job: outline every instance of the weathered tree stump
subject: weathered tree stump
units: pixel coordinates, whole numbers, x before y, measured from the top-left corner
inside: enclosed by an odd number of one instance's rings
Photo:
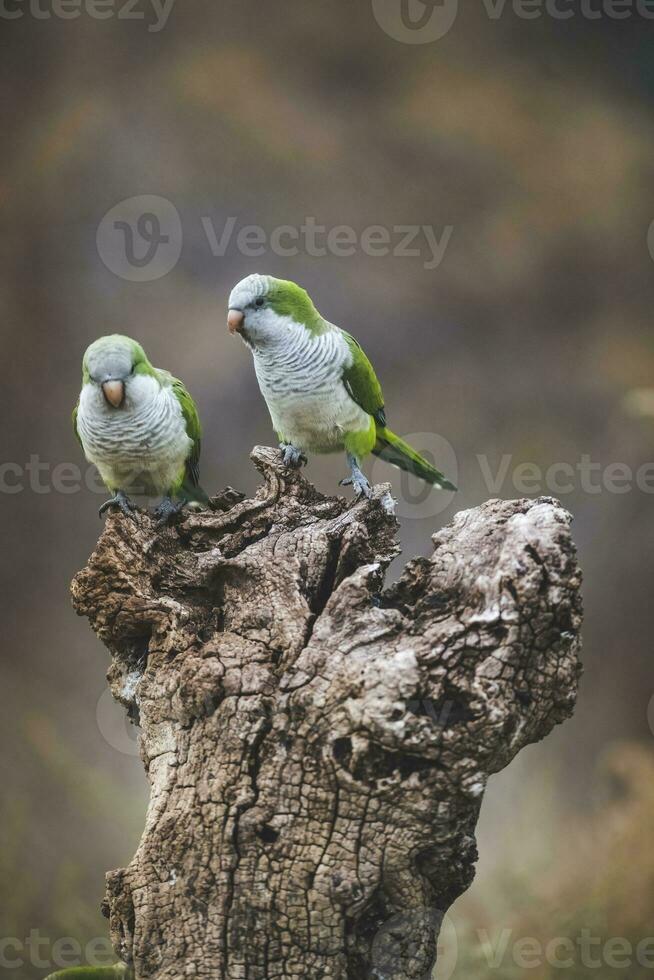
[[[110,517],[90,562],[72,583],[75,609],[86,616],[113,656],[108,676],[113,694],[140,726],[142,757],[152,788],[143,838],[128,868],[108,873],[105,905],[117,953],[140,979],[360,980],[429,978],[441,916],[473,879],[476,819],[488,777],[573,712],[579,668],[580,578],[566,512],[552,498],[490,502],[462,513],[434,536],[434,555],[409,561],[399,582],[383,591],[384,570],[396,553],[396,525],[388,486],[376,487],[372,501],[322,497],[298,472],[284,470],[277,451],[257,447],[252,457],[266,481],[251,501],[230,490],[215,500],[217,511],[185,516],[175,527],[158,531],[149,515]]]

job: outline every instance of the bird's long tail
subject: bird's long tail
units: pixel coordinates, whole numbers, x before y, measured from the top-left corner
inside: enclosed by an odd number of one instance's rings
[[[405,471],[413,474],[427,482],[441,489],[453,490],[457,489],[444,475],[427,461],[407,443],[386,427],[377,429],[377,440],[373,450],[374,454]]]

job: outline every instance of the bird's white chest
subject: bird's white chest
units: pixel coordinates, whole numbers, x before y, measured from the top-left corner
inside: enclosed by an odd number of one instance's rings
[[[260,387],[267,404],[275,430],[283,441],[291,443],[298,448],[314,452],[329,452],[343,448],[344,433],[368,428],[370,420],[367,414],[352,400],[342,381],[343,370],[349,358],[349,350],[340,333],[335,331],[313,338],[303,329],[296,337],[291,333],[288,344],[255,351],[254,357],[255,368]]]
[[[81,392],[77,425],[84,450],[88,460],[96,465],[106,483],[127,490],[138,483],[142,493],[163,493],[176,482],[188,456],[191,445],[181,407],[171,388],[150,377],[137,377],[128,381],[125,402],[119,410],[109,406],[96,385],[86,385]]]

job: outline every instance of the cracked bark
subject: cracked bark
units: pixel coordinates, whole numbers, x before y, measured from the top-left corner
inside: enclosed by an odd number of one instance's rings
[[[141,753],[152,789],[143,837],[129,867],[108,873],[105,906],[116,951],[139,980],[193,978],[308,980],[423,980],[431,975],[440,919],[473,878],[476,821],[488,776],[504,768],[522,747],[541,738],[573,711],[579,670],[580,578],[566,512],[552,498],[490,502],[460,514],[433,537],[433,556],[410,560],[397,584],[383,590],[384,570],[397,551],[389,487],[376,487],[371,502],[322,497],[298,472],[284,470],[277,451],[257,447],[252,456],[265,482],[251,501],[231,490],[216,499],[216,511],[186,516],[172,528],[157,532],[151,517],[112,515],[87,566],[72,582],[74,604],[112,653],[108,676],[113,694],[141,726]]]

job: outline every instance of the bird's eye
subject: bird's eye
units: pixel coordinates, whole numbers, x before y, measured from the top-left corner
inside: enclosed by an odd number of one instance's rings
[[[255,305],[258,309],[259,308],[263,307],[264,303],[264,301],[263,297],[256,298]]]

